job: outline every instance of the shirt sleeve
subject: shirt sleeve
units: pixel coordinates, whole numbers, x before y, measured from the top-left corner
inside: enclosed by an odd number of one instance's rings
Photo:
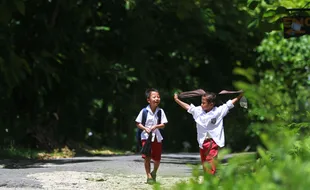
[[[199,115],[199,107],[196,107],[192,104],[190,104],[190,108],[186,111],[191,114],[192,114],[194,119],[196,120]]]
[[[167,118],[163,109],[161,109],[162,114],[161,115],[161,123],[165,124],[169,122],[168,121]]]
[[[231,100],[228,100],[227,102],[219,107],[220,113],[221,116],[224,117],[228,114],[226,113],[229,113],[229,110],[233,108],[234,106],[234,105]]]
[[[136,119],[135,122],[140,123],[142,123],[142,118],[143,110],[141,110]]]

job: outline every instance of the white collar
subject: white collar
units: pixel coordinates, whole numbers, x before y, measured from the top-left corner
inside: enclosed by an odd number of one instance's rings
[[[149,105],[145,108],[149,111],[147,112],[153,113],[153,112],[150,107],[150,105]],[[157,113],[160,108],[158,107],[157,106],[154,114],[158,114]]]

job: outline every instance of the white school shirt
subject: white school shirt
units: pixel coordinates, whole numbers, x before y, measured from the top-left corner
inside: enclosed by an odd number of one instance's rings
[[[164,124],[168,123],[168,121],[164,112],[164,110],[158,107],[156,108],[155,113],[153,113],[149,105],[145,108],[148,110],[145,125],[145,127],[150,128],[155,125],[157,125],[158,119],[157,113],[160,109],[161,111],[161,123],[165,123]],[[157,141],[160,142],[163,140],[163,137],[160,132],[159,129],[157,129],[153,131],[152,136],[153,134],[152,141],[154,141],[155,134],[156,135]],[[142,123],[142,121],[143,109],[142,109],[137,117],[135,121],[138,123]],[[144,131],[142,131],[141,136],[141,140],[145,140],[148,138],[149,134]]]
[[[225,140],[223,123],[223,119],[227,114],[234,106],[231,100],[228,100],[226,103],[218,107],[213,107],[213,109],[208,112],[204,111],[200,105],[196,107],[192,104],[191,103],[189,110],[188,108],[188,113],[192,114],[194,119],[196,123],[197,133],[197,140],[200,148],[203,149],[202,145],[204,141],[207,136],[207,134],[214,140],[219,147],[223,147],[225,144]]]

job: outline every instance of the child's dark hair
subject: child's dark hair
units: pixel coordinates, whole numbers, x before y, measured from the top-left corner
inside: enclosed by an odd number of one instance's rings
[[[211,92],[206,92],[206,93],[202,95],[202,97],[206,97],[208,102],[209,103],[213,103],[215,106],[217,101],[216,97],[217,97],[215,93]]]
[[[150,88],[146,90],[145,93],[146,98],[149,98],[151,92],[158,92],[158,90],[154,88]]]

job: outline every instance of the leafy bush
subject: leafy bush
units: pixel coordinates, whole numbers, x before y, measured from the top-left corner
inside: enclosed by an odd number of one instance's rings
[[[282,35],[277,32],[270,32],[257,49],[259,55],[255,66],[246,69],[238,68],[235,70],[235,74],[240,74],[246,78],[248,82],[242,81],[235,82],[237,89],[244,89],[249,102],[249,107],[248,116],[251,121],[248,129],[260,137],[262,144],[257,147],[257,157],[237,157],[229,160],[228,165],[218,165],[219,171],[215,176],[205,174],[202,181],[196,168],[193,172],[193,179],[188,183],[182,183],[177,185],[174,189],[236,189],[240,190],[245,189],[308,189],[310,182],[307,177],[310,173],[310,143],[309,130],[310,126],[309,97],[310,72],[309,67],[309,53],[303,53],[309,51],[309,36],[304,36],[300,38],[284,39]]]
[[[258,159],[252,156],[238,157],[229,160],[228,165],[219,165],[219,172],[214,176],[206,174],[204,176],[204,180],[200,180],[198,171],[194,171],[192,180],[188,183],[182,183],[177,185],[174,189],[236,189],[240,190],[257,189],[307,189],[310,184],[310,180],[306,180],[310,173],[310,137],[302,137],[302,135],[295,135],[288,129],[273,135],[262,134],[261,138],[266,148],[260,147],[258,149]]]

